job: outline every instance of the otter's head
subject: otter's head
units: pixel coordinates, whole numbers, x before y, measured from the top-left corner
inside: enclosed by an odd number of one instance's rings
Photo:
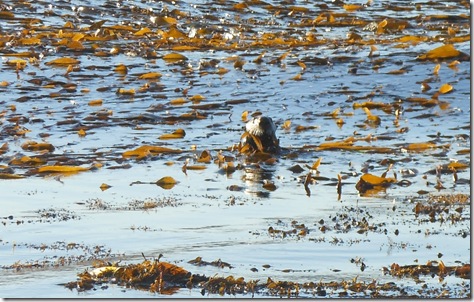
[[[275,136],[276,128],[276,127],[271,118],[264,116],[260,116],[254,118],[246,124],[246,131],[255,136],[260,137],[265,135],[270,136]]]
[[[276,136],[276,126],[270,117],[262,116],[257,116],[247,123],[245,129],[250,135],[245,136],[243,143],[246,144],[250,144],[254,150],[258,150],[257,144],[255,142],[252,136],[256,137],[260,142],[263,148],[262,152],[263,151],[273,153],[277,152],[279,149],[279,141]]]

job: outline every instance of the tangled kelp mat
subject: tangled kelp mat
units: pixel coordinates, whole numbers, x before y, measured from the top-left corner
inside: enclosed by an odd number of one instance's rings
[[[74,242],[58,242],[52,245],[37,245],[15,244],[17,249],[32,249],[44,252],[50,250],[51,256],[46,256],[41,260],[18,262],[2,269],[21,272],[69,266],[86,265],[92,261],[92,268],[78,274],[79,279],[64,284],[67,288],[79,291],[112,291],[120,289],[147,291],[154,295],[176,295],[181,296],[187,292],[200,295],[233,296],[249,297],[253,296],[328,297],[468,297],[470,293],[470,263],[455,261],[457,265],[445,265],[441,255],[424,263],[413,263],[389,262],[390,258],[386,259],[387,264],[376,269],[381,272],[377,278],[374,274],[364,275],[368,267],[374,271],[373,263],[362,256],[350,259],[350,263],[358,267],[361,275],[351,278],[337,277],[339,270],[333,268],[333,274],[315,279],[309,277],[317,272],[313,269],[308,269],[305,278],[292,279],[290,273],[298,273],[296,269],[284,269],[280,271],[288,278],[268,276],[254,278],[249,275],[237,275],[241,270],[234,264],[220,259],[209,261],[200,256],[185,262],[196,269],[191,269],[175,264],[161,261],[161,255],[154,259],[147,255],[142,263],[127,264],[129,257],[114,254],[103,246],[88,247]],[[299,221],[271,220],[269,228],[252,232],[252,236],[269,239],[275,243],[296,242],[309,242],[315,246],[327,244],[334,247],[355,247],[373,242],[378,236],[399,236],[400,216],[413,220],[412,234],[423,234],[436,244],[439,235],[467,238],[471,231],[464,226],[469,222],[470,197],[465,194],[447,194],[441,195],[417,196],[396,204],[385,214],[389,219],[377,213],[373,208],[342,206],[339,211],[328,213],[324,219]],[[96,200],[90,200],[80,205],[91,211],[110,212],[122,211],[131,212],[162,209],[156,205],[175,207],[175,199],[158,201],[154,200],[134,201],[125,206],[112,205]],[[389,249],[412,250],[423,248],[413,241],[389,241]],[[221,202],[231,208],[248,206],[249,200],[239,200],[232,204]],[[195,272],[207,267],[213,267],[218,271],[213,276]],[[263,271],[268,275],[279,270],[273,265],[262,264]],[[65,222],[60,219],[44,222],[57,224]],[[260,277],[259,270],[254,266],[250,271]],[[100,259],[123,259],[111,263]],[[442,285],[433,287],[433,281]],[[167,258],[173,258],[172,254],[167,254]],[[58,257],[63,251],[66,255]],[[148,231],[150,226],[142,229]],[[444,253],[450,252],[440,249]]]
[[[65,287],[79,291],[92,290],[99,288],[106,289],[109,284],[115,284],[121,287],[143,290],[164,295],[171,295],[184,288],[191,290],[196,289],[200,291],[201,295],[211,294],[255,297],[255,294],[266,296],[293,297],[315,297],[369,297],[373,298],[390,297],[418,297],[422,295],[433,297],[450,297],[449,289],[440,290],[426,289],[418,290],[417,294],[411,294],[405,289],[393,282],[387,283],[380,283],[374,280],[370,283],[357,280],[323,282],[321,281],[300,283],[291,281],[276,281],[269,278],[265,280],[251,280],[247,281],[242,277],[236,277],[231,275],[224,277],[218,276],[208,277],[191,273],[183,268],[167,262],[159,262],[159,258],[154,260],[146,260],[141,263],[128,265],[97,263],[94,269],[78,274],[79,280],[67,283]],[[424,276],[443,278],[450,275],[465,279],[470,279],[470,264],[453,267],[445,266],[442,261],[431,261],[425,264],[401,266],[395,263],[388,268],[382,268],[386,273],[395,276],[408,276],[418,280]],[[222,261],[215,261],[207,264],[222,266]],[[467,287],[463,291],[462,295],[469,294],[471,288]],[[199,259],[198,263],[202,264],[203,260]],[[192,264],[197,262],[193,259]]]
[[[361,275],[350,279],[342,278],[331,280],[335,275],[317,280],[298,281],[289,279],[281,280],[271,277],[256,279],[231,274],[234,265],[220,259],[208,261],[199,256],[186,262],[197,270],[203,267],[215,267],[219,271],[212,276],[194,273],[178,265],[161,261],[162,254],[152,259],[142,254],[144,261],[140,263],[124,264],[120,261],[112,263],[98,260],[94,262],[92,268],[78,274],[78,280],[62,284],[68,288],[79,292],[93,290],[113,290],[114,287],[147,291],[153,294],[170,295],[187,292],[198,292],[203,296],[226,296],[249,297],[259,296],[296,297],[371,297],[375,298],[390,297],[469,297],[471,272],[470,263],[459,262],[455,265],[448,266],[440,258],[444,256],[440,252],[437,259],[430,260],[425,263],[401,264],[395,262],[379,268],[380,278],[367,279],[363,274],[367,267],[366,260],[360,256],[349,260],[360,269]],[[370,242],[373,236],[351,241],[345,239],[337,238],[337,234],[381,234],[394,233],[397,237],[399,231],[387,221],[375,223],[370,210],[359,208],[344,208],[341,212],[329,217],[326,221],[322,219],[311,225],[292,221],[288,223],[278,221],[268,229],[267,235],[275,240],[299,241],[305,238],[310,242],[318,244],[328,241],[335,246],[351,246]],[[419,230],[412,231],[419,234],[427,223],[456,225],[470,219],[466,214],[470,205],[469,196],[462,194],[451,195],[431,195],[427,197],[418,197],[407,200],[405,204],[417,222]],[[450,278],[450,285],[432,286],[432,279],[441,284]],[[469,230],[465,230],[463,234],[454,235],[467,238]],[[404,249],[411,243],[405,243],[398,247]],[[262,269],[270,269],[272,265],[264,264]],[[424,236],[434,236],[436,232],[428,232]],[[283,271],[283,273],[295,272],[292,268]],[[258,269],[252,267],[251,271],[257,273]],[[459,280],[455,286],[453,280]],[[399,211],[394,206],[393,211]],[[253,234],[259,237],[263,234]],[[405,285],[401,285],[402,279]]]

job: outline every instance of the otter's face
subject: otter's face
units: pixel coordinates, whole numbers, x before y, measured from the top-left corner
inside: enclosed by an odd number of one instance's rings
[[[275,137],[276,127],[271,118],[263,116],[260,116],[253,119],[246,124],[246,131],[255,136],[260,137],[265,135],[266,136]]]
[[[276,126],[270,117],[260,116],[254,118],[246,124],[246,131],[253,136],[259,139],[264,151],[273,153],[278,152],[279,148],[279,141],[276,136]],[[257,145],[252,137],[247,137],[243,141],[244,144],[249,144],[254,150],[258,149]]]

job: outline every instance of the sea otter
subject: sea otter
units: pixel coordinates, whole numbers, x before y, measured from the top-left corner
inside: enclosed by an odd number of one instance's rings
[[[242,149],[252,151],[260,151],[270,153],[276,153],[280,152],[279,141],[276,136],[276,126],[273,121],[270,117],[262,116],[258,116],[247,122],[245,128],[246,132],[242,136]]]

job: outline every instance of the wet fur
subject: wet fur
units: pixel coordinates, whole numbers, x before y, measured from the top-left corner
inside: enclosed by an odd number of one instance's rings
[[[260,116],[254,118],[246,124],[246,131],[254,136],[258,137],[262,144],[263,148],[265,152],[276,153],[279,149],[279,141],[276,136],[276,126],[271,118],[264,116]],[[248,136],[244,142],[245,143],[249,144],[256,150],[258,149],[252,137]]]
[[[260,137],[264,135],[271,136],[275,135],[276,129],[276,127],[271,118],[262,116],[264,117],[258,117],[253,119],[246,124],[246,131],[258,137]]]

